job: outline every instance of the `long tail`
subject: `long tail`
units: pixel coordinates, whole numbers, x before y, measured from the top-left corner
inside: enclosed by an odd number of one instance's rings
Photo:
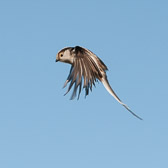
[[[141,120],[143,120],[143,119],[131,111],[129,107],[121,101],[114,91],[113,90],[110,85],[107,79],[107,77],[103,77],[101,80],[101,81],[108,92],[122,105],[132,114],[136,117]]]

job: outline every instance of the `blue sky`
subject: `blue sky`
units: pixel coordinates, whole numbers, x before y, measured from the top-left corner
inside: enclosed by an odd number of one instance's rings
[[[53,168],[57,167],[62,168],[100,168],[104,167],[127,168],[156,168],[160,167],[167,168],[168,164],[167,158],[168,154],[168,112],[167,108],[168,82],[168,30],[168,2],[161,0],[145,0],[137,1],[129,0],[121,1],[79,0],[31,1],[14,1],[0,0],[0,7],[0,129],[0,167],[7,168],[44,168],[48,167]],[[104,88],[101,83],[97,84],[92,93],[85,99],[83,93],[79,100],[69,100],[71,93],[66,96],[63,96],[67,89],[62,89],[71,65],[60,63],[55,63],[55,57],[57,52],[64,47],[79,45],[88,48],[98,55],[110,69],[107,73],[109,81],[118,95],[133,111],[145,120],[140,121],[123,108]]]

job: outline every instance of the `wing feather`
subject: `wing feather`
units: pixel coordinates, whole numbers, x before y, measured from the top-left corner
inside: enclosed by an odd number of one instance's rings
[[[64,87],[70,82],[67,92],[66,91],[65,96],[71,89],[73,85],[75,85],[74,86],[71,98],[72,99],[76,97],[76,94],[79,87],[78,98],[79,99],[82,87],[85,89],[85,95],[86,97],[89,93],[89,90],[93,91],[92,90],[92,86],[95,86],[95,82],[96,82],[102,78],[102,75],[100,70],[98,66],[99,64],[95,62],[95,61],[85,49],[80,47],[76,47],[74,62],[71,67],[70,72],[66,81],[64,85]]]

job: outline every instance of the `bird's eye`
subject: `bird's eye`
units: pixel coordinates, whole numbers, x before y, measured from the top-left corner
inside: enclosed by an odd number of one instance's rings
[[[63,57],[63,54],[62,54],[59,56]]]

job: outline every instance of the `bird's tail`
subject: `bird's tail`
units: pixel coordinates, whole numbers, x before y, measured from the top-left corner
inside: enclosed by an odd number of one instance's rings
[[[139,119],[142,120],[142,118],[141,118],[130,110],[130,109],[127,105],[122,102],[113,90],[110,85],[108,81],[107,77],[103,77],[101,80],[101,81],[108,92],[122,105],[132,114]]]

